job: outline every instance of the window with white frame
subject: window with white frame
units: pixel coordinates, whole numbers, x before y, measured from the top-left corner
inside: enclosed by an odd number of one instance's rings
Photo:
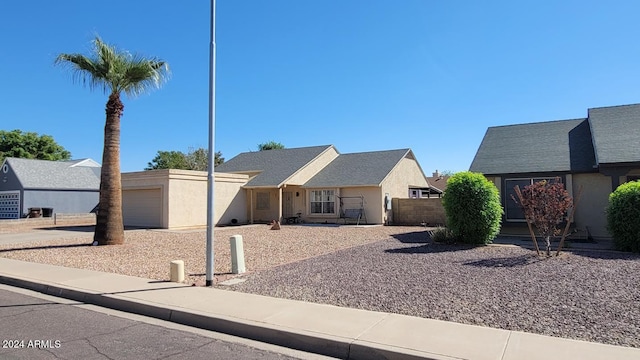
[[[518,186],[522,192],[525,187],[540,181],[545,180],[551,182],[555,181],[555,178],[522,178],[518,179],[505,179],[505,218],[508,221],[525,221],[524,213],[519,204],[518,205],[513,199],[519,200],[515,191],[515,187]]]
[[[310,210],[311,214],[335,214],[335,190],[312,190],[310,196]]]
[[[257,192],[256,195],[256,209],[259,210],[269,210],[270,208],[270,199],[269,192]]]

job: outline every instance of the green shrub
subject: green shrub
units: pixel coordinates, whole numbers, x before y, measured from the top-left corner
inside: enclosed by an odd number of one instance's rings
[[[430,232],[430,237],[432,241],[440,243],[448,244],[452,244],[456,242],[456,239],[451,230],[447,228],[443,227],[437,227],[437,228],[431,231]]]
[[[620,185],[609,197],[609,204],[607,210],[607,227],[610,233],[613,235],[615,248],[622,251],[627,251],[640,252],[640,181],[634,181]]]
[[[500,201],[499,193],[496,187],[481,174],[466,171],[458,173],[449,178],[443,199],[443,203],[446,214],[448,227],[459,241],[474,244],[489,244],[499,232],[503,211]]]

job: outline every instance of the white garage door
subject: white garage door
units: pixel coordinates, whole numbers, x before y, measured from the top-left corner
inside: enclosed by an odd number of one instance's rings
[[[0,194],[0,219],[16,219],[20,218],[20,211],[19,213],[20,205],[20,191],[2,191]]]
[[[162,196],[161,189],[136,189],[132,190],[124,190],[122,199],[123,201],[123,218],[125,226],[129,226],[151,228],[158,228],[162,227]]]

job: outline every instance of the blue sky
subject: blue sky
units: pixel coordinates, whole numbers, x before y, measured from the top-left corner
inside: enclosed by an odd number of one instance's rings
[[[257,144],[273,140],[290,147],[333,144],[343,153],[412,147],[427,176],[434,170],[467,170],[488,126],[586,117],[588,108],[640,102],[640,1],[543,1],[317,0],[217,0],[217,47],[216,147],[227,160],[241,152],[256,150]],[[209,0],[112,0],[106,3],[81,0],[24,0],[7,2],[0,13],[1,48],[0,53],[0,129],[30,131],[51,135],[77,158],[91,157],[101,163],[106,95],[73,83],[70,73],[52,63],[58,53],[88,53],[94,34],[122,49],[167,60],[173,75],[163,88],[134,99],[123,98],[125,106],[122,122],[121,159],[123,171],[141,171],[159,150],[181,150],[208,145]]]

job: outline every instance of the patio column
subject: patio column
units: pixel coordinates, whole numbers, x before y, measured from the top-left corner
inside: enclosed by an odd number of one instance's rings
[[[283,218],[283,214],[282,210],[283,206],[283,189],[284,188],[280,187],[278,189],[278,222],[279,220],[282,224]]]
[[[254,216],[253,211],[254,207],[253,200],[253,189],[250,189],[249,200],[250,198],[250,211],[249,209],[250,215],[250,224],[253,224],[254,222]]]

